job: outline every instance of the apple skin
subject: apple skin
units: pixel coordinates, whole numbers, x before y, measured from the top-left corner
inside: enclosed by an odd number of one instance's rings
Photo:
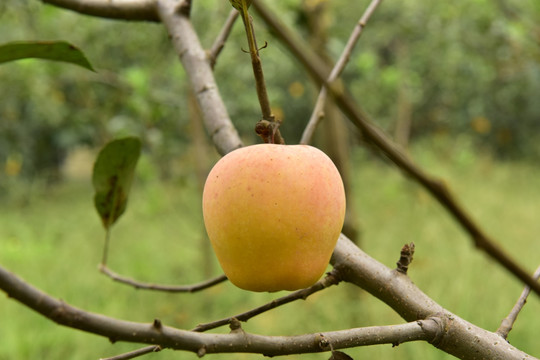
[[[346,203],[342,179],[337,169],[328,156],[316,148],[306,145],[290,145],[258,144],[234,150],[220,159],[209,173],[203,192],[203,213],[206,230],[221,267],[231,282],[242,289],[257,291],[297,290],[311,286],[324,274],[343,225]]]

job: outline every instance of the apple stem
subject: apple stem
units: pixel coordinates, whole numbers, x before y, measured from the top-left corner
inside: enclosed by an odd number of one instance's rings
[[[259,55],[259,49],[257,45],[252,19],[248,12],[248,7],[247,2],[241,1],[241,8],[239,11],[243,21],[247,37],[255,81],[257,94],[261,109],[262,115],[262,119],[258,121],[255,127],[256,133],[262,138],[265,143],[283,144],[285,143],[278,129],[282,121],[277,120],[273,114],[271,108],[266,88],[261,59]],[[265,49],[266,43],[263,47]]]

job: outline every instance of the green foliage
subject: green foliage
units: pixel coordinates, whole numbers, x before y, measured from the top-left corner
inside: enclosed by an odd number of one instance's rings
[[[404,89],[407,101],[412,107],[412,139],[443,133],[453,136],[469,133],[477,145],[489,147],[494,154],[505,157],[538,157],[539,153],[537,148],[539,124],[540,103],[537,99],[540,86],[540,48],[538,44],[540,14],[534,1],[479,1],[464,1],[419,3],[415,1],[405,1],[398,4],[383,4],[377,11],[365,30],[359,45],[345,76],[362,106],[385,128],[392,132],[401,103],[397,94]],[[337,55],[350,28],[357,19],[357,13],[338,1],[333,3],[335,19],[331,34],[335,45],[330,48]]]
[[[359,102],[381,126],[391,132],[403,101],[411,104],[413,140],[439,133],[451,135],[469,134],[476,144],[504,157],[516,156],[537,158],[540,153],[538,137],[540,105],[536,96],[540,91],[540,52],[537,42],[540,18],[536,2],[515,0],[508,2],[469,1],[420,3],[411,0],[395,4],[382,4],[366,28],[344,77]],[[34,61],[27,61],[0,68],[3,85],[0,89],[0,173],[6,174],[6,164],[18,161],[18,176],[32,179],[39,175],[56,179],[67,150],[80,145],[102,146],[106,141],[119,136],[139,136],[158,164],[163,176],[170,176],[171,164],[184,156],[190,141],[188,95],[184,74],[162,26],[156,24],[119,22],[88,17],[42,4],[34,0],[7,0],[0,15],[0,43],[24,39],[46,41],[61,39],[80,46],[95,66],[97,74],[84,73],[74,68]],[[281,130],[289,143],[297,142],[310,114],[316,90],[307,76],[254,13],[258,42],[269,44],[261,53],[270,99],[275,113],[284,120]],[[247,143],[259,142],[252,129],[260,117],[249,57],[241,48],[247,48],[243,27],[238,22],[215,67],[218,84],[231,116]],[[353,3],[340,0],[330,2],[328,50],[336,60],[367,2]],[[205,47],[209,48],[230,10],[230,3],[205,0],[193,5],[193,19]],[[304,14],[299,0],[271,3],[283,19],[307,38]],[[291,91],[296,84],[302,84],[303,92]],[[0,192],[7,191],[5,178],[0,185]],[[407,95],[400,100],[400,91]]]
[[[111,139],[121,136],[135,135],[141,138],[145,147],[155,155],[154,161],[166,170],[170,161],[180,157],[189,142],[188,113],[178,109],[187,109],[184,74],[172,50],[164,29],[157,24],[137,24],[109,21],[87,17],[32,1],[9,0],[3,3],[0,15],[0,43],[24,39],[49,40],[62,39],[81,47],[96,69],[97,73],[83,72],[76,68],[59,64],[29,60],[0,67],[2,82],[0,89],[0,176],[0,194],[8,192],[8,179],[28,179],[32,181],[46,177],[56,180],[60,177],[60,168],[68,151],[81,145],[99,147]],[[7,172],[4,165],[18,163],[17,171]],[[144,75],[134,81],[134,70]]]

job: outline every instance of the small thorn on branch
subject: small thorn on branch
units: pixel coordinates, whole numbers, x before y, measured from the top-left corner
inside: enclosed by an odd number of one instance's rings
[[[397,266],[396,270],[401,273],[406,274],[407,274],[408,268],[413,259],[414,252],[415,250],[415,246],[413,242],[409,243],[411,244],[406,244],[402,247],[399,260],[396,264]]]

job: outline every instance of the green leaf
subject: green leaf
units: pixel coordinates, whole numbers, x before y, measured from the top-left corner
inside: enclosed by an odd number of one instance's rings
[[[329,360],[353,360],[353,358],[348,355],[347,354],[340,351],[332,351],[332,354]]]
[[[92,71],[95,71],[85,56],[83,52],[73,45],[64,41],[19,41],[7,43],[0,45],[0,65],[1,63],[30,58],[34,58],[57,61],[71,63],[85,68]]]
[[[124,212],[126,208],[128,197],[133,179],[136,165],[141,151],[141,143],[139,139],[134,137],[128,137],[121,139],[115,140],[107,144],[100,152],[94,165],[92,182],[95,190],[94,203],[97,211],[102,221],[104,227],[107,231]]]

